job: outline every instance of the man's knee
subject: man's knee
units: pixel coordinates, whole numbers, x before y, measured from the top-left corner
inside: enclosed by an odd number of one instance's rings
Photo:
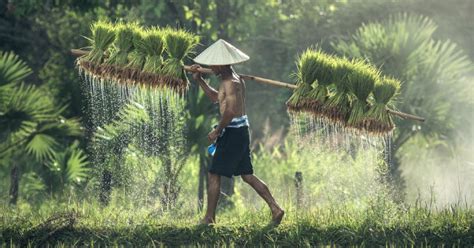
[[[241,175],[242,180],[247,183],[251,183],[253,180],[254,176],[250,174],[248,175]]]
[[[208,175],[209,181],[213,182],[217,182],[220,181],[220,175],[209,172],[208,171]]]

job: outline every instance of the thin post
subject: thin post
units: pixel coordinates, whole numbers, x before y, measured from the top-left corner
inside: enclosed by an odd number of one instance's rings
[[[303,186],[302,183],[303,179],[302,172],[298,171],[295,174],[295,179],[296,195],[296,203],[297,209],[300,209],[302,205],[303,197],[303,189],[302,191]]]

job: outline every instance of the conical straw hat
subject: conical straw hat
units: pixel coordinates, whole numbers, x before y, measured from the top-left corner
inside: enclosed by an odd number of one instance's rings
[[[196,57],[194,59],[195,62],[200,64],[207,65],[228,65],[237,64],[249,60],[249,56],[244,53],[229,43],[222,39],[220,39],[206,49]]]

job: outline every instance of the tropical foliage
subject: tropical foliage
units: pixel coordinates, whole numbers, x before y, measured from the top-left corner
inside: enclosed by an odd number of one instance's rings
[[[65,187],[78,183],[87,177],[87,167],[86,155],[82,152],[77,143],[63,151],[62,145],[70,143],[71,139],[82,135],[81,125],[77,118],[64,118],[61,114],[67,106],[57,106],[45,91],[34,86],[27,86],[23,82],[31,71],[19,57],[10,52],[1,52],[0,57],[0,69],[2,81],[2,88],[0,100],[0,121],[2,142],[0,146],[0,155],[11,158],[9,166],[11,170],[10,185],[10,203],[16,203],[19,191],[19,182],[23,171],[37,171],[44,174],[43,180],[52,179],[56,182],[50,182],[55,191],[60,191]],[[44,169],[39,169],[36,167],[44,167]],[[31,179],[33,174],[29,174]]]

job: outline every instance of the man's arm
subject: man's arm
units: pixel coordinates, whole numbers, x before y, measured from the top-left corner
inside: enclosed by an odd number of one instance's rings
[[[193,75],[193,79],[197,81],[199,85],[203,90],[208,97],[213,103],[217,103],[218,101],[218,92],[213,88],[206,83],[202,77],[201,73],[198,71],[201,67],[199,65],[195,64],[191,66],[191,69],[194,70]]]
[[[237,111],[237,98],[234,86],[232,81],[230,80],[226,80],[222,82],[225,95],[224,96],[225,105],[225,109],[222,116],[217,128],[216,129],[219,134],[220,134],[225,127],[231,122],[234,117],[236,117]]]
[[[202,78],[196,80],[198,81],[200,87],[201,87],[210,100],[214,103],[217,103],[218,101],[218,91],[213,88],[206,83]]]

